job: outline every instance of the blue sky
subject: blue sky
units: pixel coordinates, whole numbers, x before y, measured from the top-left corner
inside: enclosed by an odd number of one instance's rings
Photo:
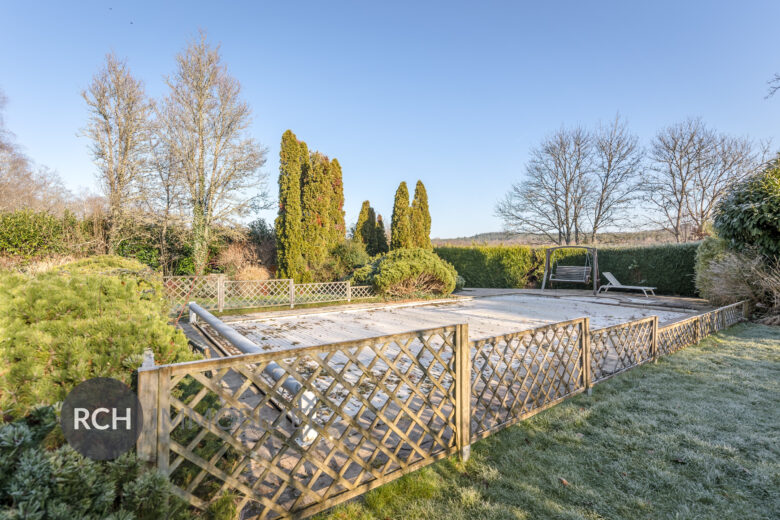
[[[87,117],[81,93],[110,50],[127,59],[135,75],[143,80],[151,96],[165,93],[163,76],[172,72],[175,54],[203,27],[213,43],[221,43],[223,56],[255,113],[251,134],[270,149],[266,170],[275,189],[280,135],[288,127],[312,147],[340,160],[344,171],[347,221],[355,221],[361,202],[367,198],[388,220],[397,183],[423,180],[429,192],[434,237],[454,237],[502,229],[493,212],[494,204],[521,175],[529,149],[560,125],[591,124],[622,114],[646,144],[658,128],[695,115],[721,131],[763,139],[776,137],[780,98],[765,100],[767,80],[780,70],[780,41],[777,37],[780,2],[429,2],[41,2],[31,1],[5,1],[0,8],[0,87],[9,99],[5,122],[32,159],[57,170],[70,188],[94,187],[94,171],[85,139],[77,136]]]

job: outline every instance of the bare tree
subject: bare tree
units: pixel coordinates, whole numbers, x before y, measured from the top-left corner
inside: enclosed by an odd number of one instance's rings
[[[689,119],[681,123],[663,129],[657,133],[651,145],[649,169],[645,179],[646,198],[654,207],[658,216],[654,221],[673,234],[677,242],[682,241],[685,224],[690,223],[687,208],[689,194],[693,189],[698,170],[707,167],[706,163],[711,160],[712,133],[706,129],[700,119]]]
[[[199,39],[190,43],[184,51],[177,56],[177,71],[167,81],[171,92],[164,101],[163,120],[167,142],[181,172],[181,178],[187,191],[189,207],[192,213],[193,253],[196,272],[202,274],[206,266],[208,247],[211,238],[212,226],[237,215],[246,214],[258,201],[267,202],[267,189],[264,176],[260,170],[266,159],[266,150],[247,134],[251,113],[249,106],[240,99],[240,83],[229,75],[220,55],[219,48],[211,48],[206,40],[205,33],[201,33]],[[256,190],[254,195],[247,193],[252,187]]]
[[[734,183],[753,172],[759,163],[753,142],[745,138],[736,138],[718,134],[704,125],[700,119],[689,119],[683,122],[663,129],[654,138],[651,149],[649,170],[645,182],[646,197],[654,206],[658,216],[654,220],[674,235],[678,243],[686,238],[686,228],[690,227],[695,238],[706,236],[706,225],[709,221],[717,201]]]
[[[23,208],[60,214],[68,207],[72,200],[72,195],[65,187],[57,172],[43,166],[36,166],[21,150],[15,141],[12,133],[4,126],[3,111],[6,101],[4,94],[0,90],[0,211],[12,211]]]
[[[772,79],[768,81],[769,88],[766,97],[768,99],[775,95],[780,89],[780,74],[775,73]]]
[[[752,141],[746,138],[717,135],[708,148],[711,156],[708,160],[704,162],[703,167],[696,170],[691,189],[686,198],[686,211],[693,226],[696,238],[702,238],[707,235],[705,226],[710,221],[717,202],[735,183],[756,171],[760,163],[755,147]]]
[[[144,185],[144,200],[146,208],[152,219],[157,225],[156,238],[159,244],[160,256],[160,264],[165,274],[169,273],[172,261],[168,250],[169,228],[178,220],[182,213],[184,202],[184,186],[182,180],[182,168],[171,146],[172,140],[166,133],[166,128],[159,123],[167,118],[159,113],[153,125],[153,130],[149,136],[149,166]]]
[[[99,170],[99,177],[102,189],[108,200],[108,252],[114,253],[120,242],[128,207],[138,201],[138,180],[145,167],[148,138],[148,120],[151,108],[142,83],[133,77],[126,63],[112,54],[107,54],[105,66],[94,76],[89,88],[81,93],[89,108],[90,119],[82,134],[91,139],[91,152]]]
[[[640,186],[637,181],[643,156],[637,137],[629,132],[626,122],[618,114],[609,125],[600,125],[594,134],[593,141],[594,164],[592,170],[593,181],[591,185],[589,205],[591,225],[591,242],[595,243],[598,231],[604,228],[623,222],[628,208],[638,195]]]
[[[589,177],[591,167],[592,139],[583,128],[561,129],[545,139],[540,146],[531,152],[531,158],[526,167],[526,177],[522,182],[514,184],[504,200],[497,205],[496,214],[503,219],[508,230],[520,233],[541,234],[557,244],[578,244],[581,239],[591,184]]]

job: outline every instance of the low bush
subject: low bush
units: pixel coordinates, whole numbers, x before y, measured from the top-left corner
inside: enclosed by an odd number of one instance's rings
[[[141,264],[133,260],[105,256],[80,260],[47,272],[34,275],[11,273],[0,274],[0,393],[0,409],[6,417],[22,417],[40,403],[50,404],[61,401],[72,387],[89,378],[102,376],[115,378],[129,384],[134,370],[140,365],[143,351],[148,347],[152,350],[158,363],[169,363],[195,359],[182,332],[169,325],[167,315],[169,306],[157,277]]]
[[[780,325],[780,262],[767,257],[756,250],[738,251],[728,248],[728,243],[720,239],[711,238],[704,241],[699,248],[696,267],[696,283],[701,295],[714,305],[724,305],[743,300],[748,301],[762,323]]]
[[[0,427],[0,519],[72,519],[155,520],[165,518],[172,520],[192,519],[194,515],[187,504],[174,493],[168,479],[160,473],[150,470],[131,452],[113,461],[99,462],[84,458],[68,446],[46,449],[45,440],[58,428],[56,416],[51,406],[35,409],[27,418]],[[215,520],[231,520],[236,517],[232,495],[226,495],[213,503],[203,517]]]
[[[702,297],[715,303],[715,298],[713,293],[716,289],[718,281],[710,270],[710,264],[715,261],[723,258],[728,249],[726,241],[716,237],[710,237],[702,241],[698,248],[696,253],[695,274],[695,283],[698,294]]]
[[[357,284],[371,284],[378,294],[393,297],[403,297],[421,295],[444,295],[449,294],[454,290],[458,274],[453,266],[430,250],[418,248],[414,249],[396,249],[385,255],[377,257],[373,262],[355,271],[352,279]]]
[[[369,263],[371,259],[366,251],[365,246],[362,242],[355,240],[346,240],[337,245],[332,251],[332,255],[338,265],[338,268],[341,272],[339,278],[349,275],[357,269]]]
[[[611,272],[623,283],[648,285],[658,287],[658,293],[691,296],[696,294],[694,282],[694,264],[698,243],[630,247],[598,247],[599,270]],[[515,288],[540,287],[544,273],[545,247],[513,246],[488,246],[454,247],[436,247],[436,254],[454,265],[455,269],[467,280],[470,287]],[[554,254],[552,260],[560,265],[585,265],[585,251],[578,249],[561,249]],[[555,287],[572,288],[584,288],[581,284],[556,284]]]

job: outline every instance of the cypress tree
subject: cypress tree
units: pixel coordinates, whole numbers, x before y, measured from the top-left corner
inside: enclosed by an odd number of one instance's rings
[[[430,240],[431,220],[428,204],[427,192],[422,181],[418,180],[416,185],[414,197],[411,210],[411,232],[414,245],[416,247],[432,249],[432,245]]]
[[[300,143],[290,129],[282,135],[280,154],[279,195],[279,210],[275,225],[277,248],[277,277],[282,278],[291,278],[300,282],[304,272],[304,266],[302,254],[303,237],[302,239],[301,181]]]
[[[362,205],[355,228],[354,239],[359,241],[365,245],[366,250],[369,255],[375,255],[377,247],[376,238],[376,219],[374,209],[370,206],[370,202],[366,200]]]
[[[304,242],[303,257],[308,267],[315,270],[324,264],[330,248],[332,235],[331,226],[330,209],[332,186],[329,174],[329,159],[319,152],[313,152],[306,157],[307,161],[303,163],[302,185],[301,190],[303,241]]]
[[[367,199],[362,204],[358,217],[353,236],[354,239],[363,243],[363,244],[367,244],[368,240],[368,237],[364,235],[364,230],[369,217],[370,203]]]
[[[366,237],[366,250],[370,256],[377,255],[376,232],[375,234],[376,226],[376,217],[375,210],[371,207],[368,208],[368,217],[363,230],[362,235]]]
[[[389,248],[387,239],[385,226],[381,214],[377,216],[375,231],[375,235],[376,254],[383,254],[388,252]]]
[[[331,185],[330,212],[330,217],[331,223],[330,227],[331,231],[330,245],[334,246],[344,240],[346,235],[346,230],[344,210],[344,199],[342,169],[338,160],[334,158],[329,165],[329,174]]]
[[[390,249],[394,249],[413,247],[411,232],[409,197],[408,189],[405,182],[401,182],[396,192],[391,222],[391,232]]]

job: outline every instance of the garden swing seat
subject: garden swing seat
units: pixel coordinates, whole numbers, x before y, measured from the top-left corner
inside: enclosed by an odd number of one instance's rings
[[[556,282],[588,284],[592,281],[593,287],[593,294],[598,296],[598,262],[597,249],[592,247],[580,246],[559,246],[547,248],[546,251],[545,266],[541,290],[544,291],[548,283]],[[568,248],[585,250],[585,260],[584,265],[575,266],[567,265],[559,265],[553,261],[551,266],[551,257],[554,252],[560,249],[570,249]]]
[[[548,278],[552,281],[582,283],[586,283],[590,282],[591,266],[557,266],[555,272]]]

